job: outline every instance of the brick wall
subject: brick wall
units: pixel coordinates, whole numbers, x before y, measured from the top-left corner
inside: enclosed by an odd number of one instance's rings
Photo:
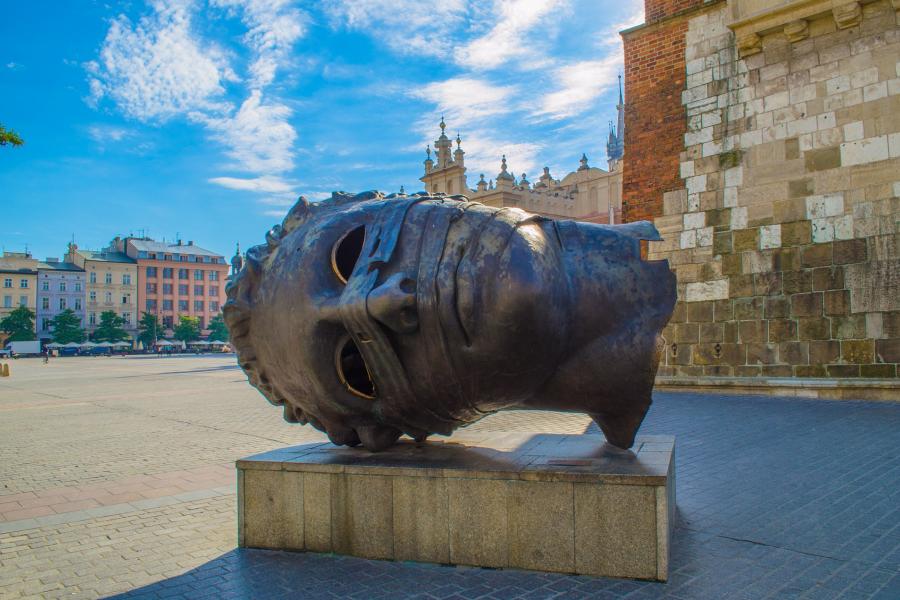
[[[826,13],[790,23],[790,33],[770,30],[740,57],[733,34],[725,25],[725,5],[690,16],[685,37],[685,76],[681,102],[687,121],[680,150],[680,186],[669,188],[668,170],[655,173],[662,185],[662,215],[654,220],[665,241],[650,243],[649,259],[668,259],[677,275],[679,299],[672,321],[664,333],[667,344],[659,374],[675,376],[741,376],[896,377],[900,355],[900,28],[895,7],[887,0],[861,5],[853,21]],[[625,142],[629,164],[634,164],[636,151]],[[632,122],[625,129],[641,139]]]
[[[652,23],[683,11],[703,4],[705,0],[645,0],[645,23]]]
[[[663,192],[684,187],[679,175],[679,155],[683,148],[683,137],[686,125],[681,96],[685,83],[685,34],[688,26],[686,20],[674,20],[657,26],[633,31],[623,36],[625,59],[625,87],[627,94],[625,109],[625,146],[628,158],[624,161],[623,186],[623,209],[624,221],[650,220],[662,214]]]

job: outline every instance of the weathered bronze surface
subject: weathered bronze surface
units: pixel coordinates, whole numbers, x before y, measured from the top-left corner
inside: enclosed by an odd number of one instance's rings
[[[267,244],[251,248],[241,271],[230,281],[224,313],[239,360],[251,383],[272,403],[283,406],[286,421],[312,424],[338,445],[363,445],[373,452],[388,447],[404,433],[420,441],[433,433],[449,435],[453,430],[506,407],[588,412],[612,444],[629,449],[648,408],[661,348],[660,332],[670,317],[676,300],[675,279],[666,261],[645,262],[640,255],[640,240],[660,240],[658,232],[648,221],[615,226],[549,219],[512,208],[498,209],[467,201],[461,196],[390,195],[368,192],[357,195],[335,193],[330,200],[311,204],[301,197],[282,222],[266,234]]]

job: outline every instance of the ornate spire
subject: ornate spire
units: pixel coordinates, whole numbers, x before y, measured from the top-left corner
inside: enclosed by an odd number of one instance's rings
[[[507,163],[505,153],[501,160],[501,169],[500,173],[496,177],[498,184],[502,180],[510,181],[514,181],[514,177],[508,173],[507,168]]]
[[[528,189],[530,187],[530,183],[527,179],[526,173],[523,172],[520,179],[519,184],[522,188]]]
[[[622,76],[619,74],[619,100],[617,106],[617,122],[615,128],[610,121],[610,130],[607,145],[607,153],[608,161],[611,163],[622,159],[624,152],[624,106],[622,84]]]
[[[401,195],[405,195],[405,190],[403,185],[400,186],[399,194]]]
[[[589,169],[588,160],[585,153],[584,155],[584,152],[580,161],[580,165],[578,169],[580,171]]]
[[[428,174],[432,170],[434,162],[431,157],[431,149],[429,144],[426,149],[426,158],[424,162],[425,169],[425,173]]]
[[[232,276],[237,275],[238,272],[240,272],[243,266],[243,256],[241,252],[239,242],[236,245],[236,251],[234,255],[231,260],[232,272]]]
[[[485,180],[483,172],[482,174],[481,172],[479,181],[477,182],[476,189],[478,192],[486,191],[488,186],[487,182]]]

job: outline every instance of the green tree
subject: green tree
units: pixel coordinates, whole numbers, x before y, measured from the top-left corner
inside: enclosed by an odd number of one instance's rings
[[[79,343],[84,341],[85,335],[84,329],[81,326],[81,320],[72,309],[66,309],[55,316],[50,323],[52,327],[53,335],[53,341],[60,344],[75,342]]]
[[[182,315],[174,329],[174,338],[186,342],[197,340],[200,336],[200,322],[198,317],[193,317]]]
[[[163,329],[157,316],[144,311],[138,324],[140,332],[139,337],[145,348],[151,348],[162,335]]]
[[[0,322],[0,330],[6,333],[8,337],[6,342],[19,341],[30,341],[36,339],[34,322],[35,320],[35,314],[32,310],[25,306],[20,306],[12,311],[4,318]]]
[[[25,143],[22,139],[15,131],[7,129],[0,123],[0,146],[12,145],[13,146],[20,146]],[[19,341],[18,339],[13,341]]]
[[[123,318],[118,316],[113,310],[101,312],[100,319],[100,323],[92,335],[93,341],[98,342],[104,341],[109,342],[126,341],[130,339],[129,335],[122,327],[125,322]]]
[[[223,318],[222,314],[219,314],[212,318],[209,324],[210,333],[208,337],[208,341],[220,341],[227,342],[229,339],[229,332]]]

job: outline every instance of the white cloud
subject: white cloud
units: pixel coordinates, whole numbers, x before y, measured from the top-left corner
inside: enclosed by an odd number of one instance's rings
[[[596,98],[617,81],[617,77],[622,60],[621,54],[615,53],[601,60],[583,61],[561,67],[557,70],[558,89],[543,96],[540,101],[540,106],[533,114],[557,120],[572,117],[592,107]]]
[[[212,5],[242,12],[244,24],[249,28],[244,37],[245,45],[256,54],[249,68],[252,88],[260,88],[267,86],[273,82],[278,68],[288,61],[290,51],[294,43],[304,35],[308,18],[305,13],[292,7],[290,0],[212,0]]]
[[[454,128],[467,128],[479,120],[495,115],[507,113],[511,110],[514,98],[518,91],[515,86],[503,86],[493,85],[484,80],[467,77],[459,77],[437,82],[433,82],[411,92],[411,96],[434,103],[436,110],[444,115]],[[429,126],[433,127],[433,115],[429,120]]]
[[[226,107],[219,98],[224,92],[223,81],[234,79],[223,53],[211,44],[205,44],[194,35],[191,26],[191,4],[172,1],[159,1],[154,4],[155,12],[134,24],[123,14],[112,21],[97,60],[86,64],[90,76],[91,100],[95,103],[105,96],[111,97],[125,114],[142,121],[158,120],[163,121],[189,111],[221,110]]]
[[[93,125],[88,128],[88,135],[96,142],[100,143],[113,142],[117,142],[133,135],[134,132],[125,128],[108,125]]]
[[[329,18],[332,26],[336,28],[343,27],[370,33],[393,50],[400,53],[433,56],[452,55],[452,50],[440,33],[454,30],[465,23],[467,15],[471,10],[466,0],[441,0],[437,2],[424,2],[420,0],[326,0],[322,5],[322,9]]]
[[[533,56],[532,45],[536,42],[525,34],[546,20],[553,22],[551,15],[567,3],[562,0],[497,0],[493,12],[499,13],[496,18],[497,23],[490,31],[466,44],[455,49],[454,56],[457,63],[470,69],[491,69],[496,68],[515,58],[529,57],[528,62],[533,69],[549,63]]]
[[[262,176],[254,178],[240,178],[223,176],[208,179],[209,182],[226,188],[234,190],[273,194],[292,194],[295,188],[295,184],[276,176]]]
[[[264,173],[279,173],[293,168],[293,145],[296,139],[296,132],[288,121],[292,113],[286,105],[275,103],[268,104],[263,102],[262,93],[255,89],[235,114],[222,118],[210,118],[203,115],[195,115],[194,118],[206,124],[211,130],[213,137],[228,147],[226,154],[236,161],[235,168],[248,171]]]

